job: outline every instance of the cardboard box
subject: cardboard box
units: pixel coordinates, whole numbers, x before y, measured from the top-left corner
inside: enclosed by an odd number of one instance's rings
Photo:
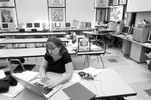
[[[141,43],[148,42],[148,38],[149,32],[151,29],[151,27],[146,28],[146,27],[141,28],[137,27],[134,27],[133,34],[133,40],[134,40]]]

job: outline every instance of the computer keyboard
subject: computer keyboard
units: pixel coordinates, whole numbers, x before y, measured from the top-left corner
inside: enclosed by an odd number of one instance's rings
[[[37,82],[33,84],[43,93],[47,95],[49,92],[53,90],[53,88],[43,87],[43,85],[39,83],[37,83]]]

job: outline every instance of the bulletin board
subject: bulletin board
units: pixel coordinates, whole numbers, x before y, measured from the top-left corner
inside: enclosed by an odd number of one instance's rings
[[[17,26],[16,13],[15,8],[0,8],[0,22],[3,23],[8,23],[9,25],[9,29],[12,30],[16,28]]]
[[[123,16],[123,8],[124,10],[123,6],[115,6],[112,8],[111,9],[110,21],[117,21],[122,20]]]

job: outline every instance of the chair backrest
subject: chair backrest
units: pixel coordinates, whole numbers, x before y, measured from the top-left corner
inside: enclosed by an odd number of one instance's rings
[[[13,64],[16,64],[21,66],[23,71],[25,71],[25,69],[24,64],[23,66],[24,61],[22,61],[19,59],[9,59],[11,67],[12,67],[12,71],[13,69]]]
[[[102,50],[105,54],[106,49],[106,45],[104,41],[100,39],[97,40],[93,42],[93,46],[97,46],[93,48],[90,48],[94,51],[98,51]]]
[[[90,44],[91,46],[90,39],[85,37],[83,38],[78,38],[78,45],[77,52],[84,52],[92,50],[91,49],[90,46],[91,48]]]
[[[31,29],[32,32],[37,32],[37,29]]]
[[[25,32],[25,29],[19,29],[19,32]]]

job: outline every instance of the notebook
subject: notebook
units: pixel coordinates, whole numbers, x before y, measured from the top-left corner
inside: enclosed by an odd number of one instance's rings
[[[96,96],[96,95],[81,84],[78,82],[62,90],[73,100],[90,100]]]
[[[26,89],[41,96],[45,98],[49,98],[62,88],[62,85],[57,86],[53,88],[44,88],[42,83],[39,81],[41,79],[36,79],[31,81],[33,82],[28,82],[24,80],[23,80],[20,78],[14,76],[15,79]]]

